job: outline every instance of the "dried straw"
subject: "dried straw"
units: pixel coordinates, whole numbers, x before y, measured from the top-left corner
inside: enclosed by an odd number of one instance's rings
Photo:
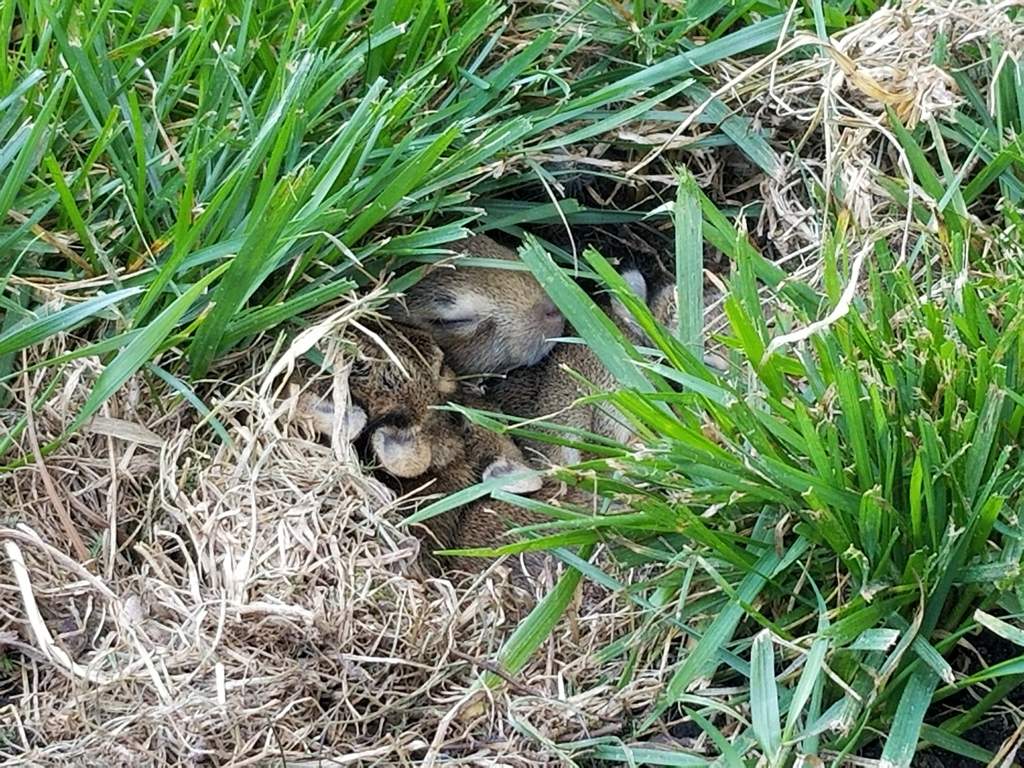
[[[0,652],[8,663],[0,679],[0,753],[5,765],[174,765],[178,764],[261,765],[281,759],[299,765],[420,765],[452,759],[514,765],[546,761],[544,742],[581,737],[655,695],[649,680],[617,692],[593,686],[609,672],[593,662],[593,651],[638,617],[628,608],[611,615],[608,602],[560,628],[530,667],[496,692],[480,690],[480,680],[522,614],[522,599],[497,568],[467,585],[423,577],[414,564],[420,541],[395,523],[403,516],[389,492],[346,456],[306,438],[285,408],[274,408],[272,374],[294,349],[229,374],[244,383],[225,388],[216,413],[234,442],[228,447],[164,391],[140,398],[148,384],[135,380],[111,401],[108,415],[46,458],[0,477],[0,497],[9,517],[0,530],[4,556],[0,558]],[[25,376],[24,398],[53,382],[64,395],[49,402],[36,417],[41,444],[57,434],[79,407],[96,367],[82,362]],[[76,557],[55,507],[65,505],[90,557]],[[47,472],[59,498],[46,490]],[[24,399],[9,412],[11,424]]]

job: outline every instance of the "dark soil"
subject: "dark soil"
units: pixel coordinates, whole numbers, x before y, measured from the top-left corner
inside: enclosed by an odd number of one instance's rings
[[[969,675],[1003,661],[1021,655],[1021,649],[987,630],[983,630],[977,634],[966,638],[976,653],[959,645],[950,662],[958,674]],[[960,736],[966,740],[993,753],[997,753],[1003,745],[1016,731],[1018,723],[1005,706],[997,705],[983,720]],[[971,708],[985,691],[965,691],[932,705],[926,717],[926,722],[935,726]],[[974,768],[984,764],[937,747],[929,747],[916,755],[912,764],[916,768]],[[1024,705],[1024,683],[1010,693],[1006,701],[1017,706]],[[876,742],[863,749],[860,756],[875,758],[880,757],[881,745]],[[1011,764],[1016,766],[1022,764],[1019,755]]]

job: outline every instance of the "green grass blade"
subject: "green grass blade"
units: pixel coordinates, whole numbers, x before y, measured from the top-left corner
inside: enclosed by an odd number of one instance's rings
[[[81,410],[66,431],[70,433],[76,430],[99,409],[106,400],[137,371],[149,361],[171,333],[177,322],[198,299],[206,288],[226,271],[229,264],[212,271],[172,303],[133,338],[104,369],[96,381]]]
[[[46,314],[26,322],[19,323],[0,335],[0,357],[39,343],[59,333],[71,330],[92,319],[108,308],[140,292],[141,288],[128,288],[100,295],[50,314]]]
[[[913,674],[905,687],[892,721],[892,727],[885,741],[881,758],[884,763],[895,768],[909,768],[916,752],[924,717],[931,702],[939,677],[929,669],[922,667]]]
[[[524,261],[561,311],[620,384],[641,391],[653,391],[653,386],[640,370],[632,358],[624,354],[619,334],[610,321],[594,304],[579,285],[563,272],[532,236],[528,236],[520,253]]]
[[[674,208],[675,242],[676,303],[678,314],[677,339],[699,360],[704,358],[703,336],[704,283],[703,278],[703,238],[699,194],[695,180],[688,171],[684,171],[681,177]]]
[[[752,727],[755,735],[769,764],[774,764],[780,754],[782,743],[782,728],[780,719],[778,693],[774,669],[774,648],[770,632],[763,629],[754,639],[751,651],[750,701],[752,716]]]
[[[525,665],[531,656],[550,634],[572,600],[582,577],[578,570],[570,568],[563,573],[555,587],[539,602],[508,639],[498,654],[498,661],[502,669],[513,675],[518,673]],[[485,684],[492,687],[501,683],[500,678],[492,673],[485,675]],[[579,554],[581,558],[588,559],[593,549],[589,547],[584,547]]]
[[[593,758],[600,760],[626,764],[630,766],[646,765],[657,766],[668,766],[676,768],[701,768],[714,765],[714,761],[707,758],[664,748],[652,747],[617,745],[600,745],[589,752]]]
[[[270,213],[266,220],[254,223],[236,257],[228,264],[224,279],[220,282],[212,297],[213,308],[202,323],[189,350],[194,375],[203,375],[217,355],[222,351],[226,329],[257,284],[258,278],[266,266],[268,248],[276,245],[294,210],[299,192],[302,187],[301,181],[285,180],[277,189],[268,206]]]

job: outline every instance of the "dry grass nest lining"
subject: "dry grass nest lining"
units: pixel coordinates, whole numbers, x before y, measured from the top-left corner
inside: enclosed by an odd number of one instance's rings
[[[498,568],[469,585],[420,578],[413,567],[418,540],[395,526],[397,502],[347,454],[308,440],[288,418],[270,419],[262,385],[273,366],[268,358],[222,400],[217,413],[235,443],[224,447],[180,405],[161,413],[159,396],[135,381],[111,401],[101,419],[46,459],[0,477],[0,499],[8,516],[2,529],[0,647],[7,660],[0,677],[0,753],[13,764],[63,764],[86,759],[112,765],[177,764],[259,765],[270,759],[331,758],[343,764],[421,764],[449,753],[532,763],[544,759],[530,731],[551,740],[575,739],[621,722],[622,711],[647,704],[657,692],[655,669],[624,690],[613,690],[614,667],[597,668],[593,652],[641,618],[608,602],[561,624],[542,653],[512,684],[492,693],[477,688],[479,679],[521,616],[520,603]],[[17,395],[35,394],[57,377],[58,396],[45,405],[21,448],[56,436],[78,408],[96,366],[81,362],[26,377]],[[85,566],[74,557],[62,509],[91,553]],[[22,400],[7,415],[23,413]]]

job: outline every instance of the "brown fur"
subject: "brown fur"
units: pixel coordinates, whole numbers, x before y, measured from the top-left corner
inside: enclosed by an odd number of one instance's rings
[[[502,373],[517,367],[536,364],[553,348],[552,339],[563,334],[564,319],[538,282],[529,272],[508,269],[442,266],[432,270],[406,293],[404,300],[393,305],[389,312],[395,320],[430,332],[444,353],[449,364],[460,374]],[[476,257],[517,262],[518,254],[481,234],[456,243],[451,247],[458,252]]]
[[[650,303],[651,314],[668,330],[674,330],[678,322],[677,307],[677,298],[674,284],[669,283],[656,293]]]
[[[349,373],[348,384],[353,404],[365,414],[365,430],[375,457],[389,474],[402,478],[417,478],[430,468],[452,467],[452,456],[464,453],[463,442],[471,443],[471,453],[475,462],[492,462],[499,459],[521,460],[521,454],[510,439],[472,424],[460,414],[436,409],[457,397],[459,385],[452,370],[446,365],[443,354],[427,332],[381,323],[366,325],[379,341],[362,345]],[[309,393],[299,406],[304,410],[315,410],[314,424],[326,433],[333,425],[334,412],[328,393]],[[381,348],[381,342],[391,354]]]
[[[652,314],[659,323],[671,332],[675,332],[678,326],[678,301],[674,284],[671,283],[662,287],[654,296],[650,304]],[[707,352],[704,356],[704,364],[719,371],[728,371],[728,364],[722,356],[713,352]],[[704,305],[706,310],[721,293],[716,287],[712,285],[712,290],[705,289]]]
[[[427,333],[383,323],[369,326],[400,362],[409,376],[404,375],[396,362],[376,345],[365,344],[349,375],[349,386],[353,403],[364,415],[370,452],[401,494],[423,489],[432,494],[448,495],[493,477],[515,476],[528,470],[523,454],[511,439],[474,424],[459,413],[433,408],[447,402],[457,393],[458,385],[441,352]],[[432,541],[425,549],[450,549],[492,545],[504,532],[504,520],[482,501],[434,517],[424,524]],[[300,409],[313,410],[312,421],[321,432],[328,433],[335,427],[329,394],[310,394],[300,401]],[[512,492],[529,493],[538,489],[541,481],[537,477],[511,478],[503,487]],[[461,558],[457,567],[478,569],[488,563],[477,558]],[[519,507],[504,505],[519,524],[530,521]]]
[[[476,426],[465,427],[446,417],[431,429],[431,435],[443,449],[433,452],[439,461],[418,477],[397,480],[398,490],[408,493],[424,487],[430,493],[445,496],[476,484],[487,477],[494,467],[510,459],[508,467],[503,467],[494,474],[502,475],[511,470],[521,471],[526,468],[522,455],[510,440]],[[508,527],[540,522],[540,518],[513,504],[484,498],[452,510],[425,521],[424,525],[429,535],[425,550],[478,548],[499,546]],[[428,555],[425,563],[434,572],[453,569],[475,572],[490,564],[486,559],[467,557],[436,557]],[[506,447],[511,446],[519,461],[509,455],[493,459],[496,442]],[[524,486],[521,481],[507,490],[523,492],[537,491],[540,484]]]
[[[511,503],[486,497],[466,506],[463,511],[457,540],[459,549],[491,549],[514,543],[516,539],[507,535],[508,529],[551,521],[551,517],[530,511]],[[509,565],[513,582],[527,589],[534,583],[550,561],[551,555],[544,551],[526,551],[514,557]],[[533,497],[549,503],[558,504],[559,500],[578,505],[589,506],[593,496],[575,488],[566,488],[554,481],[549,480]],[[446,565],[453,569],[473,573],[491,564],[486,558],[456,555],[446,558]]]
[[[511,371],[504,379],[494,381],[487,387],[487,396],[501,412],[527,420],[543,420],[585,431],[623,443],[627,442],[632,434],[628,424],[615,408],[605,403],[575,405],[577,400],[591,393],[567,369],[577,372],[593,385],[596,392],[609,392],[617,385],[614,378],[588,346],[577,344],[560,344],[537,365]],[[561,465],[576,463],[582,458],[575,449],[539,441],[524,441],[523,446],[529,452],[538,453],[550,462]],[[639,341],[642,334],[632,317],[616,300],[612,303],[612,318],[629,339]],[[646,285],[638,272],[629,272],[624,276],[641,298],[646,300]],[[571,435],[560,435],[571,439]]]

